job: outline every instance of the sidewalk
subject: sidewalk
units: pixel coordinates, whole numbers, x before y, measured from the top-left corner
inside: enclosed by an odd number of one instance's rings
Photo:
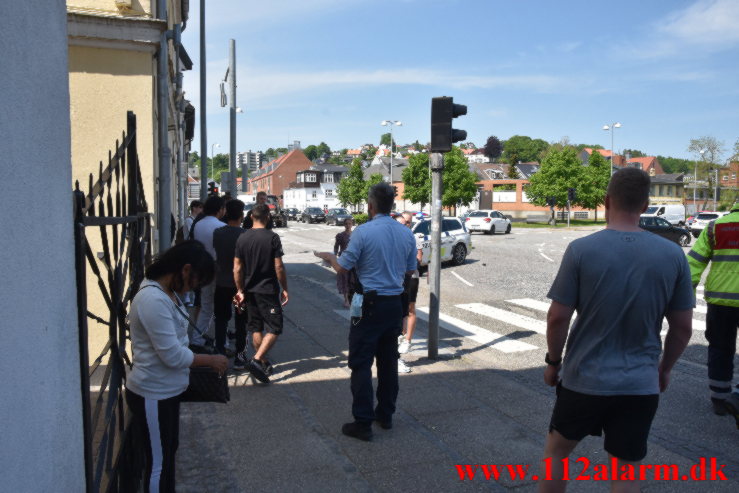
[[[277,362],[271,385],[255,384],[244,375],[232,378],[231,401],[228,405],[184,403],[182,409],[178,466],[178,491],[183,493],[224,492],[443,491],[536,491],[531,476],[537,473],[554,397],[553,389],[528,384],[533,374],[541,375],[543,363],[521,371],[503,370],[503,356],[471,345],[442,331],[443,353],[455,355],[452,359],[432,362],[426,358],[425,344],[404,357],[414,372],[400,375],[400,392],[393,430],[386,431],[374,426],[374,440],[369,443],[346,437],[339,432],[342,424],[352,419],[347,352],[348,322],[333,311],[341,305],[320,284],[315,265],[290,265],[290,302],[286,308],[285,330],[272,354]],[[527,479],[513,481],[506,471],[497,482],[481,476],[461,482],[455,464],[532,464]],[[738,491],[735,478],[725,483],[647,482],[643,491],[656,492],[695,491]],[[647,463],[675,464],[688,468],[693,461],[651,442]],[[574,456],[587,456],[595,465],[608,463],[600,439],[585,439]],[[608,491],[609,482],[571,481],[568,491]],[[426,340],[426,324],[419,320],[416,348]]]

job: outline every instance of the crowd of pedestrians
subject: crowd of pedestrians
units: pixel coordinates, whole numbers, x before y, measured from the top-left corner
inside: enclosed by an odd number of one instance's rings
[[[552,465],[551,478],[540,482],[540,492],[563,491],[562,462],[586,435],[604,435],[604,449],[621,467],[637,464],[646,456],[649,431],[659,403],[659,394],[668,388],[672,369],[690,340],[696,286],[709,263],[713,264],[706,283],[709,384],[714,413],[734,416],[739,427],[739,386],[731,390],[739,313],[739,206],[706,228],[686,258],[680,247],[639,228],[639,218],[649,203],[650,177],[642,171],[630,167],[614,173],[605,197],[607,228],[569,243],[548,296],[552,301],[547,318],[544,382],[557,390],[543,456]],[[183,228],[184,239],[154,260],[132,304],[130,317],[134,367],[126,382],[126,398],[134,418],[135,429],[145,437],[148,490],[174,491],[174,456],[178,443],[179,395],[187,388],[189,367],[209,366],[224,374],[232,355],[234,370],[247,370],[258,382],[269,383],[275,367],[269,354],[283,330],[283,307],[290,300],[281,239],[274,231],[265,193],[258,194],[256,205],[245,215],[242,201],[212,196],[203,203],[194,200]],[[364,441],[373,439],[372,423],[385,430],[392,429],[399,387],[398,373],[411,370],[400,357],[410,350],[416,322],[415,305],[419,282],[418,264],[422,254],[410,229],[412,215],[404,212],[395,220],[389,215],[395,198],[393,188],[383,182],[370,188],[367,205],[370,221],[355,229],[350,219],[336,237],[333,252],[313,252],[337,272],[337,287],[351,313],[348,346],[353,420],[343,425],[342,434]],[[622,478],[613,481],[612,491],[638,491],[638,483]],[[234,318],[235,353],[229,354],[227,325]],[[663,317],[669,325],[663,347],[660,333]],[[372,383],[372,364],[378,369],[376,395]],[[248,334],[252,333],[253,357],[247,358]],[[187,309],[194,307],[196,324],[189,322]]]

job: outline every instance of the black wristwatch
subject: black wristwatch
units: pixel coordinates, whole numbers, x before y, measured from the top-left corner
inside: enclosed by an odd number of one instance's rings
[[[561,358],[558,360],[554,361],[549,358],[549,354],[548,351],[545,355],[545,363],[548,365],[554,366],[558,366],[562,363],[562,359]]]

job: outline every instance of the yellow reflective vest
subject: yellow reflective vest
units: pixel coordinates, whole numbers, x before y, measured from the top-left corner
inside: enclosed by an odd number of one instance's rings
[[[706,280],[704,295],[706,302],[712,304],[739,307],[739,205],[735,205],[730,213],[711,222],[704,228],[694,246],[687,254],[694,288],[699,284],[702,274],[710,261],[712,265]]]

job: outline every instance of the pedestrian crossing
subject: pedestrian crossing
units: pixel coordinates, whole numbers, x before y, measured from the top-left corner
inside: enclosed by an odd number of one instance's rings
[[[510,309],[506,309],[483,303],[473,303],[455,304],[454,308],[477,317],[482,317],[496,322],[496,327],[511,328],[512,332],[518,329],[533,332],[542,336],[546,336],[546,314],[550,306],[550,302],[529,298],[516,298],[503,301]],[[534,335],[526,336],[526,340],[490,330],[484,323],[479,325],[440,311],[439,318],[439,326],[443,329],[468,339],[482,346],[487,346],[495,350],[505,353],[516,353],[534,350],[545,346],[546,342],[539,339],[530,339]],[[416,307],[418,319],[428,322],[429,318],[429,307]],[[693,331],[705,331],[705,321],[693,318]],[[515,307],[524,308],[542,317],[524,315],[511,310]],[[694,312],[706,314],[706,306],[701,298]],[[349,320],[349,310],[336,308],[335,312],[343,318]],[[667,323],[664,321],[661,335],[665,335],[667,331]]]

